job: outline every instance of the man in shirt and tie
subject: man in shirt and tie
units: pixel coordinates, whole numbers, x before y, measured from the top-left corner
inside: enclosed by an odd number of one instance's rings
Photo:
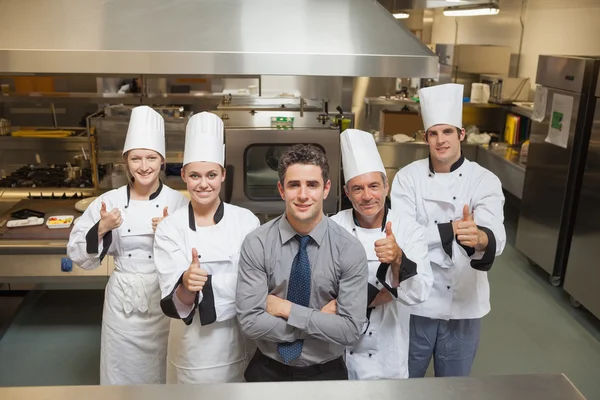
[[[329,166],[325,155],[319,148],[309,145],[297,145],[290,148],[279,160],[278,171],[279,176],[278,189],[287,209],[283,215],[261,226],[246,237],[241,249],[237,290],[237,313],[242,331],[257,343],[258,348],[245,373],[248,382],[332,380],[348,380],[348,373],[343,358],[345,347],[351,345],[357,340],[366,321],[368,268],[365,250],[357,239],[322,213],[323,201],[329,193],[331,183],[328,178]]]

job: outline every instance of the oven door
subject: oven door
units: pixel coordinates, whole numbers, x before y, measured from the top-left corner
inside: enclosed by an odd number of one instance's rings
[[[329,175],[331,182],[331,190],[328,197],[324,202],[324,212],[329,215],[338,212],[339,186],[340,169],[341,167],[339,134],[338,130],[307,128],[303,129],[283,130],[265,128],[249,129],[234,129],[225,130],[227,176],[221,195],[224,201],[248,209],[257,214],[282,214],[285,210],[285,204],[281,198],[277,187],[278,177],[277,168],[279,157],[291,146],[299,143],[316,145],[323,149],[328,158],[329,166]]]

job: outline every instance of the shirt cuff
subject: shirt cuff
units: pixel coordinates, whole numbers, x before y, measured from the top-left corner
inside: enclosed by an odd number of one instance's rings
[[[471,267],[477,270],[486,272],[490,270],[495,260],[496,252],[496,241],[494,233],[489,228],[478,226],[479,229],[486,233],[488,240],[488,244],[483,254],[480,259],[472,259],[471,263]]]
[[[194,311],[195,305],[193,304],[189,305],[185,304],[179,299],[177,294],[177,290],[175,290],[172,300],[179,315],[182,319],[188,318],[193,311]],[[200,297],[199,301],[201,301],[201,297],[202,295],[200,292]]]
[[[91,255],[96,254],[98,258],[102,261],[106,255],[112,243],[112,231],[107,232],[103,237],[101,244],[98,239],[99,222],[92,226],[86,235],[86,252]]]
[[[301,306],[297,304],[292,304],[292,305],[289,317],[287,321],[288,325],[289,325],[304,331],[307,329],[309,320],[311,315],[314,310],[306,307]]]

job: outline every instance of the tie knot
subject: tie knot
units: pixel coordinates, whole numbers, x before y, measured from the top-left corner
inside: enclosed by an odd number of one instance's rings
[[[300,248],[302,249],[306,249],[307,246],[310,239],[310,236],[306,235],[307,236],[295,235],[296,241],[297,239],[300,244]]]

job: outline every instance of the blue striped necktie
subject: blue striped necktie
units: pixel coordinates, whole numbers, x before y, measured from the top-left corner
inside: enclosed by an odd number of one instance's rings
[[[295,239],[299,241],[300,247],[298,252],[294,259],[291,270],[288,286],[287,299],[293,303],[306,307],[309,306],[311,290],[311,273],[310,264],[307,251],[307,246],[311,236],[304,236],[296,235]],[[300,339],[290,343],[279,343],[277,348],[280,355],[286,364],[299,357],[302,351],[304,341]]]

